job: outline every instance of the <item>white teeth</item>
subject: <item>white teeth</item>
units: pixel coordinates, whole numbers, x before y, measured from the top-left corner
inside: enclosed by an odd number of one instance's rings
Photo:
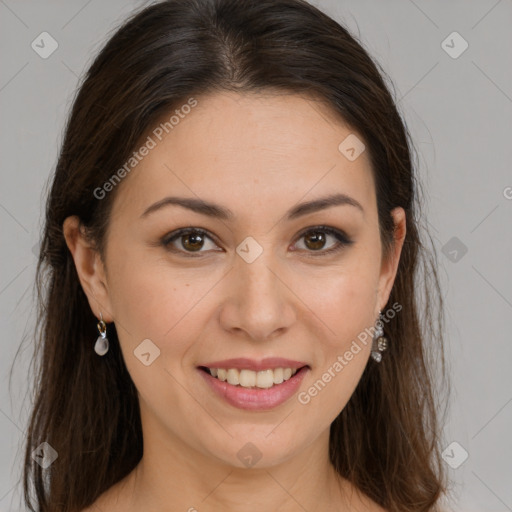
[[[227,372],[227,382],[232,385],[237,385],[240,383],[239,380],[239,374],[238,370],[234,369],[229,369]]]
[[[240,371],[239,376],[239,382],[240,386],[245,387],[252,387],[256,386],[256,372],[249,370],[244,369]]]
[[[273,386],[274,384],[273,380],[274,374],[273,370],[270,369],[266,370],[257,372],[256,386],[260,388],[269,388]]]
[[[268,388],[288,380],[297,373],[298,369],[284,368],[269,369],[257,372],[245,369],[241,370],[235,369],[209,368],[210,374],[222,381],[227,381],[229,384],[237,386],[237,385],[248,388],[253,387],[264,388]]]
[[[283,374],[284,373],[283,368],[275,368],[273,374],[274,372],[273,380],[274,384],[279,384],[283,382],[284,381]]]

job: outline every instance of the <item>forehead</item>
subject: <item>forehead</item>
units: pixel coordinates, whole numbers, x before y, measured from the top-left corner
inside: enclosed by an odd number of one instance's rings
[[[150,138],[153,147],[122,182],[116,208],[140,215],[149,204],[168,195],[178,195],[208,199],[228,206],[233,211],[243,211],[257,206],[274,209],[328,193],[340,192],[356,197],[360,203],[371,203],[374,197],[373,182],[368,154],[365,150],[352,162],[338,148],[348,136],[358,136],[323,104],[307,97],[289,94],[267,94],[222,92],[195,98],[197,104],[192,108],[168,112],[142,137],[141,146]]]

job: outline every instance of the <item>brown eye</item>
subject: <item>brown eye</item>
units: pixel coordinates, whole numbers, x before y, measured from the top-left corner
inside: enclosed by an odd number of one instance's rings
[[[299,236],[299,240],[304,239],[304,244],[306,253],[311,253],[307,256],[326,256],[339,251],[345,247],[354,243],[354,241],[348,238],[342,231],[326,226],[316,226],[305,231]],[[329,236],[335,239],[335,243],[326,249],[324,249]]]
[[[212,248],[218,247],[213,241],[213,239],[203,230],[196,228],[183,228],[173,233],[169,236],[166,236],[162,241],[162,245],[167,249],[173,252],[190,253],[199,253],[210,252],[201,250],[206,246],[208,249],[208,241],[210,241]],[[177,243],[181,238],[181,243]]]
[[[315,231],[316,232],[311,232],[304,237],[305,241],[305,245],[310,249],[314,250],[318,250],[322,249],[326,242],[326,238],[325,234],[321,232]]]
[[[182,235],[182,245],[185,249],[193,251],[197,251],[201,249],[204,243],[203,235],[198,233]]]
[[[222,251],[209,233],[202,229],[198,228],[182,228],[168,235],[161,240],[161,244],[168,250],[175,253],[181,253],[181,255],[193,257],[200,257],[205,253]],[[304,239],[304,243],[305,249],[300,249],[308,256],[326,256],[339,251],[345,247],[355,243],[340,230],[326,226],[315,226],[317,227],[307,229],[299,236],[299,240]],[[326,250],[325,247],[328,242],[330,236],[335,241]],[[178,244],[178,240],[182,242]]]

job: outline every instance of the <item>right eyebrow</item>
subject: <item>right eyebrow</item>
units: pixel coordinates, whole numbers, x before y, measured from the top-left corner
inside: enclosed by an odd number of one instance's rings
[[[233,220],[235,216],[233,212],[227,208],[212,202],[206,201],[201,199],[170,196],[158,201],[147,208],[140,217],[145,217],[154,212],[166,206],[174,205],[189,209],[195,212],[203,215],[228,221]],[[286,214],[287,220],[293,220],[302,216],[322,210],[331,207],[345,205],[350,205],[360,210],[364,214],[364,210],[361,204],[355,199],[345,194],[339,193],[299,204],[291,208]]]

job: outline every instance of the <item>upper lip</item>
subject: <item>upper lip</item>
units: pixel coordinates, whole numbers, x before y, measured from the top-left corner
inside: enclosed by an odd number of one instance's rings
[[[298,369],[308,365],[304,362],[276,357],[270,357],[258,361],[246,358],[235,358],[210,362],[200,365],[201,366],[209,368],[219,368],[226,369],[235,368],[240,370],[245,369],[255,371],[260,371],[268,369],[285,368]]]

